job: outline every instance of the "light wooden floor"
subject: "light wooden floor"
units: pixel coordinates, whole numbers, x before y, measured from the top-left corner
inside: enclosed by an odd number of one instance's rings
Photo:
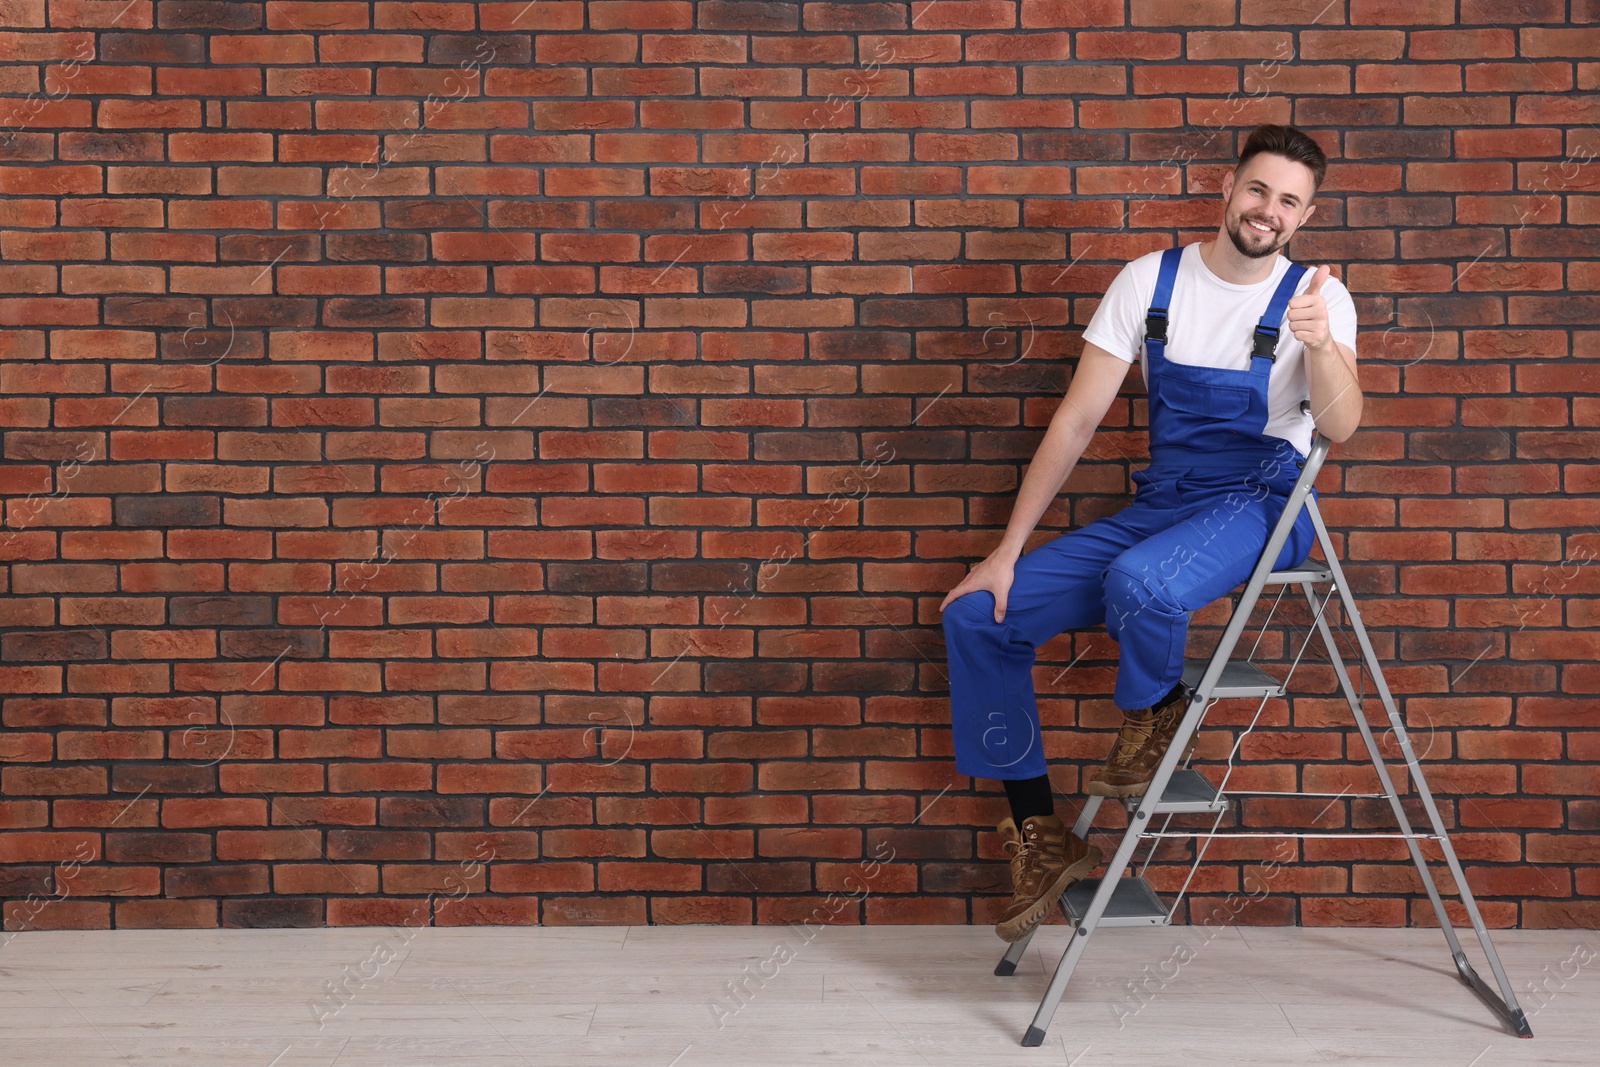
[[[1600,1061],[1600,932],[1496,931],[1494,937],[1511,979],[1531,1014],[1534,1040],[1511,1038],[1455,974],[1437,930],[1230,928],[1107,929],[1097,933],[1040,1049],[1019,1046],[1066,938],[1067,927],[1051,925],[1037,936],[1015,978],[991,975],[1004,946],[988,927],[824,927],[808,940],[792,927],[627,927],[23,932],[0,945],[0,1061],[9,1067],[202,1065],[206,1067],[515,1067],[533,1065],[692,1067],[826,1063],[847,1067],[1008,1063],[1132,1067],[1319,1064],[1490,1067],[1512,1064],[1593,1065]],[[1492,984],[1468,930],[1469,953]],[[1135,998],[1126,984],[1142,976],[1145,994]],[[728,986],[743,982],[743,1007]]]

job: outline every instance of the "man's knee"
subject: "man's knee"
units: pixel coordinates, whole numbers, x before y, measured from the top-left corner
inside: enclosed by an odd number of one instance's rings
[[[1116,607],[1126,610],[1142,606],[1152,601],[1161,599],[1165,592],[1164,584],[1154,572],[1150,561],[1125,554],[1112,562],[1106,570],[1104,582],[1105,599],[1108,607]]]
[[[1115,635],[1141,612],[1150,611],[1169,616],[1181,610],[1168,583],[1163,581],[1151,560],[1126,553],[1108,565],[1104,580],[1104,596],[1108,629]]]
[[[946,606],[942,614],[941,623],[946,632],[964,629],[998,626],[994,619],[995,599],[989,590],[975,590],[956,599]]]

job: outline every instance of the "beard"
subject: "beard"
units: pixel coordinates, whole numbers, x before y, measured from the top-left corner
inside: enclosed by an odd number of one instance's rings
[[[1243,255],[1250,258],[1262,258],[1276,254],[1283,246],[1277,231],[1269,234],[1262,234],[1249,227],[1242,215],[1225,227],[1234,247]]]

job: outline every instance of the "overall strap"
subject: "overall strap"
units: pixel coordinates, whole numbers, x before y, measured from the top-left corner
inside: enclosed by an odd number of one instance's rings
[[[1307,270],[1306,266],[1290,262],[1288,269],[1278,285],[1268,306],[1255,328],[1251,357],[1263,357],[1275,362],[1276,348],[1280,331],[1280,325],[1285,319],[1288,304],[1292,297],[1300,279]]]
[[[1151,341],[1157,344],[1159,353],[1168,339],[1167,328],[1169,303],[1176,279],[1183,250],[1181,246],[1167,249],[1162,254],[1157,282],[1146,320],[1146,336],[1147,350]]]

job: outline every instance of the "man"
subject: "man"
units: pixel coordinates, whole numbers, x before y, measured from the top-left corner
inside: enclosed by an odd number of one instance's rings
[[[996,926],[1001,938],[1015,942],[1041,921],[1068,886],[1094,869],[1102,854],[1069,831],[1054,811],[1031,675],[1037,646],[1063,631],[1104,623],[1121,648],[1114,697],[1124,720],[1109,760],[1089,776],[1084,791],[1111,797],[1143,796],[1188,703],[1181,679],[1189,613],[1234,589],[1255,566],[1309,452],[1313,429],[1341,443],[1358,427],[1364,403],[1355,372],[1356,311],[1347,289],[1324,266],[1308,269],[1277,254],[1312,214],[1328,161],[1316,142],[1294,127],[1270,125],[1254,129],[1222,186],[1223,215],[1214,239],[1136,258],[1117,275],[1084,333],[1084,351],[1070,386],[1030,465],[1000,543],[940,603],[948,656],[954,748],[958,773],[1003,781],[1012,815],[998,826],[1013,875],[1013,897]],[[1151,465],[1133,474],[1136,496],[1129,506],[1022,554],[1027,538],[1082,454],[1142,348],[1149,409]],[[1308,513],[1302,510],[1274,568],[1296,566],[1307,557],[1314,537]]]

